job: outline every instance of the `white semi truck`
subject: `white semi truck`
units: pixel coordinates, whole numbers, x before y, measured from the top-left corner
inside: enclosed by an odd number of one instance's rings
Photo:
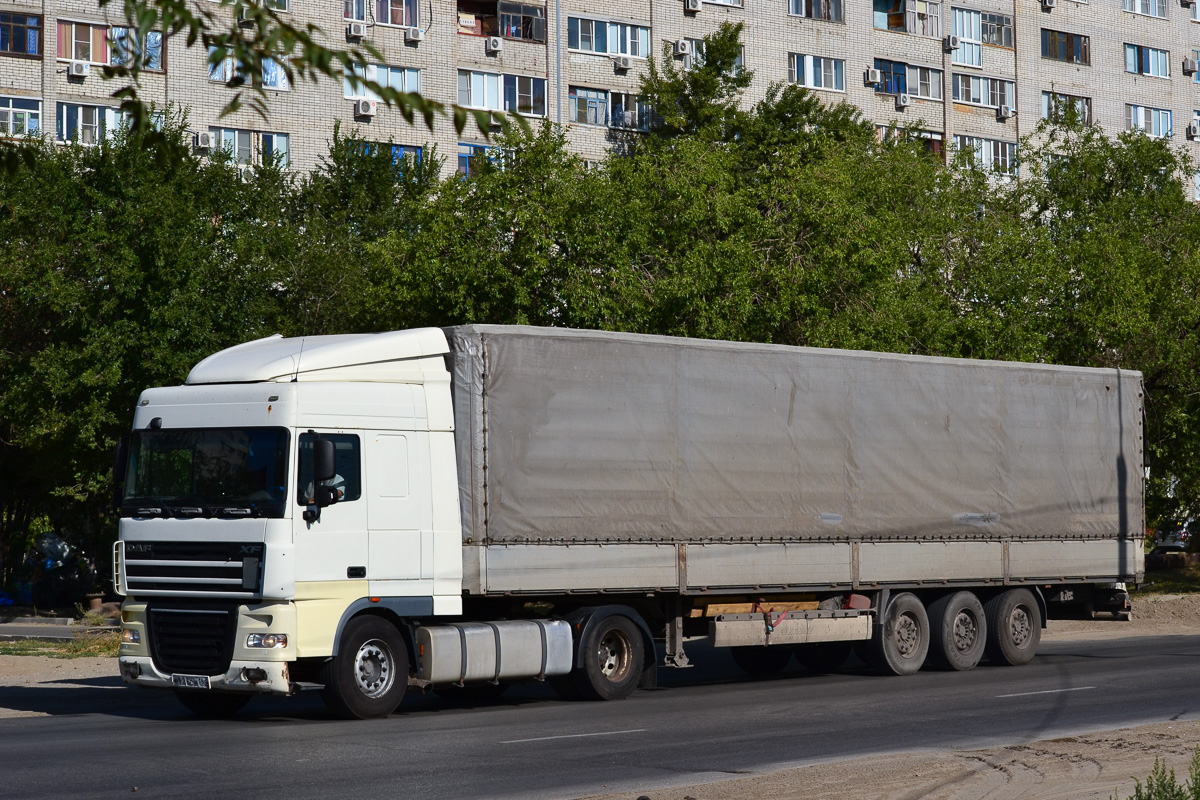
[[[221,351],[196,365],[184,385],[143,392],[116,468],[122,519],[114,556],[116,590],[123,595],[120,673],[128,685],[173,689],[186,707],[201,715],[230,715],[255,694],[320,689],[332,710],[349,718],[392,713],[409,688],[489,692],[515,681],[538,680],[596,699],[619,699],[655,681],[657,668],[688,666],[687,643],[701,638],[724,648],[750,673],[781,671],[793,657],[812,669],[836,669],[854,650],[881,673],[909,674],[928,664],[963,671],[987,659],[1015,666],[1034,657],[1046,616],[1062,603],[1124,605],[1123,583],[1143,574],[1142,384],[1138,372],[855,352],[533,327],[468,326],[356,335],[261,339]]]

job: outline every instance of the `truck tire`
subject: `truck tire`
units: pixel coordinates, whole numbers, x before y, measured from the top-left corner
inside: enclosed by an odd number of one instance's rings
[[[252,695],[245,693],[238,693],[176,690],[175,694],[180,703],[189,711],[197,717],[205,719],[225,719],[233,716],[247,704]]]
[[[756,676],[769,676],[778,674],[788,665],[792,656],[792,648],[785,646],[763,646],[742,646],[730,648],[730,653],[736,665],[748,674]]]
[[[343,630],[338,653],[326,663],[323,672],[324,686],[322,696],[327,706],[335,715],[348,719],[384,718],[398,706],[406,690],[409,676],[408,654],[403,640],[395,627],[383,618],[368,615],[352,619]]]
[[[617,700],[627,698],[634,690],[642,676],[645,654],[641,631],[635,623],[626,616],[614,615],[603,619],[590,626],[586,634],[582,650],[584,661],[583,668],[572,672],[578,690],[584,698],[596,700]]]
[[[982,658],[986,647],[988,626],[983,605],[973,592],[960,591],[943,597],[930,605],[928,611],[930,622],[930,641],[929,658],[936,666],[946,669],[962,671],[973,669]]]
[[[905,592],[895,595],[885,613],[885,617],[875,629],[869,654],[872,667],[881,675],[909,675],[918,672],[924,663],[928,652],[930,636],[928,615],[924,606],[914,594]]]
[[[986,654],[993,663],[1016,666],[1028,663],[1035,655],[1039,645],[1042,621],[1039,606],[1032,592],[1027,589],[1021,588],[1006,591],[988,600],[985,609],[988,632]]]
[[[825,642],[813,644],[802,645],[795,648],[795,654],[798,661],[807,671],[819,674],[824,674],[838,671],[845,664],[854,648],[854,644],[850,642]]]

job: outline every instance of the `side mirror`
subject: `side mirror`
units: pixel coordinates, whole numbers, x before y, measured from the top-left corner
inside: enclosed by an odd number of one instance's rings
[[[314,442],[313,453],[313,469],[314,481],[318,483],[330,480],[336,476],[336,455],[335,446],[332,440],[322,438],[317,436]]]
[[[113,489],[112,500],[114,510],[119,509],[123,499],[128,463],[129,439],[126,435],[120,439],[114,449],[113,462]]]

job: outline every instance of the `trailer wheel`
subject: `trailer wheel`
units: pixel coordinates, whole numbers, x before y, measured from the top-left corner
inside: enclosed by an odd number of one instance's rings
[[[176,690],[175,694],[180,703],[189,711],[198,717],[205,719],[225,719],[233,716],[247,704],[253,695],[242,693],[236,693]]]
[[[804,668],[810,672],[822,674],[836,672],[844,665],[854,648],[853,642],[826,642],[822,643],[802,645],[795,649],[795,654],[798,661]]]
[[[1034,596],[1028,589],[1021,588],[1006,591],[990,599],[985,605],[988,632],[986,652],[990,660],[995,663],[1016,666],[1028,663],[1035,655],[1039,645],[1042,621],[1039,607]]]
[[[577,688],[585,698],[597,700],[617,700],[626,698],[634,691],[641,677],[645,656],[641,633],[636,624],[626,616],[614,615],[601,620],[589,628],[582,650],[584,660],[583,669],[574,672]]]
[[[792,656],[792,649],[785,646],[763,646],[742,646],[730,648],[730,653],[736,665],[748,674],[756,676],[771,676],[779,673],[787,666]]]
[[[929,620],[924,606],[916,596],[910,593],[902,593],[895,596],[885,613],[885,619],[877,626],[872,639],[871,662],[876,671],[885,675],[906,675],[913,674],[920,670],[925,661],[929,646]]]
[[[942,597],[930,605],[928,611],[931,629],[929,657],[939,667],[962,671],[969,670],[977,666],[984,653],[988,629],[983,605],[974,593],[966,590]]]
[[[409,676],[408,654],[399,632],[386,620],[373,616],[363,616],[351,620],[344,629],[338,653],[325,664],[323,698],[327,706],[334,714],[347,719],[363,719],[387,716],[398,706],[406,690]]]

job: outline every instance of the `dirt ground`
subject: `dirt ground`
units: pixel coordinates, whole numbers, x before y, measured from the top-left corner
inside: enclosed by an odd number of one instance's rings
[[[734,780],[670,789],[598,796],[588,800],[902,800],[1106,800],[1132,796],[1135,778],[1146,779],[1157,755],[1184,781],[1193,752],[1200,744],[1200,722],[1172,722],[999,748],[935,753],[911,753],[825,763]],[[1133,621],[1051,621],[1043,637],[1048,640],[1175,634],[1200,634],[1200,595],[1148,597],[1135,600]],[[0,656],[0,718],[38,715],[28,711],[3,707],[4,687],[66,687],[116,675],[115,659],[91,658],[64,660],[32,656]]]

